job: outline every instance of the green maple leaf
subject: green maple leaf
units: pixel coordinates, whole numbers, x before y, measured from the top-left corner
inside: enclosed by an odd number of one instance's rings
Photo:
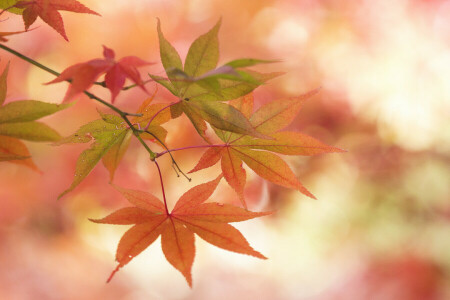
[[[57,105],[34,100],[24,100],[11,102],[4,105],[7,91],[7,77],[9,64],[0,76],[0,161],[9,161],[13,163],[22,164],[35,170],[39,170],[30,157],[31,156],[26,146],[21,140],[41,142],[53,142],[58,141],[61,137],[56,131],[44,123],[35,121],[41,118],[52,114],[71,106],[70,104]]]
[[[166,72],[168,79],[162,77],[149,74],[151,78],[162,85],[181,100],[178,104],[171,106],[172,117],[175,118],[185,113],[201,136],[208,142],[205,132],[207,128],[206,122],[222,130],[264,138],[268,138],[256,131],[242,113],[230,105],[220,102],[231,100],[247,94],[266,81],[281,74],[279,73],[261,74],[253,71],[238,69],[262,63],[269,63],[274,61],[251,59],[234,60],[216,69],[219,58],[219,51],[218,32],[221,24],[221,20],[210,30],[196,39],[190,47],[183,67],[181,59],[177,51],[165,38],[161,30],[159,19],[157,28],[159,39],[161,60]]]
[[[58,199],[62,197],[74,189],[84,180],[97,164],[101,160],[110,173],[110,181],[113,180],[115,171],[128,148],[132,134],[132,129],[129,128],[122,118],[116,115],[106,114],[99,112],[102,118],[93,121],[80,127],[75,133],[58,141],[55,145],[93,142],[89,148],[82,152],[77,161],[74,178],[71,186],[58,196]],[[153,96],[143,103],[137,112],[143,115],[140,117],[134,117],[129,120],[134,124],[139,123],[143,128],[148,121],[164,104],[150,104],[153,99]],[[148,131],[157,136],[159,140],[164,141],[167,133],[167,131],[159,125],[166,122],[170,119],[169,112],[167,111],[160,114],[152,120],[152,126],[149,126]],[[147,133],[142,133],[141,138],[152,140],[155,138]]]

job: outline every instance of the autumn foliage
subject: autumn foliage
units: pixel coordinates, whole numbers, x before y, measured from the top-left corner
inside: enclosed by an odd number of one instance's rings
[[[284,187],[295,189],[309,197],[315,198],[299,180],[289,166],[279,155],[306,156],[342,151],[305,134],[285,130],[308,100],[320,91],[315,89],[300,96],[274,100],[255,110],[252,90],[283,73],[262,73],[249,69],[255,65],[273,63],[277,61],[246,58],[233,60],[219,66],[219,45],[218,34],[222,20],[192,43],[183,64],[178,52],[164,36],[160,20],[157,25],[161,62],[166,72],[165,76],[151,74],[142,77],[137,68],[153,64],[149,60],[130,55],[117,60],[113,50],[103,45],[103,58],[97,58],[70,66],[60,73],[40,65],[57,77],[46,84],[66,81],[71,83],[62,102],[74,100],[83,93],[93,100],[102,103],[109,111],[99,111],[99,118],[82,126],[70,136],[62,137],[52,128],[36,120],[69,107],[70,103],[57,105],[32,100],[14,101],[5,105],[8,66],[0,77],[0,122],[0,160],[23,165],[38,170],[21,140],[52,142],[54,146],[66,144],[90,143],[77,160],[72,184],[60,194],[59,199],[72,191],[86,178],[100,160],[109,172],[111,183],[132,138],[136,138],[155,165],[160,181],[163,197],[162,201],[151,194],[143,191],[129,190],[112,184],[133,206],[120,209],[102,219],[90,220],[98,224],[133,225],[121,238],[116,252],[117,267],[108,279],[161,236],[162,249],[167,261],[183,274],[191,287],[192,283],[191,271],[195,255],[195,235],[211,244],[223,249],[264,259],[267,258],[252,248],[242,234],[228,223],[242,221],[271,214],[272,212],[250,212],[244,195],[246,176],[244,164],[263,179]],[[198,162],[189,173],[211,167],[220,161],[222,173],[210,182],[198,184],[183,194],[170,212],[167,206],[164,185],[158,161],[165,154],[170,155],[176,172],[191,180],[179,167],[171,153],[194,148],[206,149]],[[38,17],[58,32],[64,39],[68,40],[59,10],[99,15],[76,0],[31,0],[27,1],[1,1],[3,9],[22,15],[26,31]],[[136,113],[126,112],[113,105],[119,94],[136,86],[147,92],[146,82],[156,82],[175,96],[164,103],[154,103],[155,92],[143,101]],[[185,114],[205,143],[172,149],[166,143],[167,131],[162,125]],[[236,193],[243,207],[208,201],[223,177]],[[107,88],[111,94],[110,101],[105,101],[87,90],[94,84]],[[7,42],[6,36],[23,32],[0,32],[0,42]],[[159,153],[152,150],[154,143],[166,149]],[[0,43],[1,48],[14,54],[14,50]],[[34,65],[39,65],[29,57],[21,57]],[[131,85],[124,86],[128,78]]]

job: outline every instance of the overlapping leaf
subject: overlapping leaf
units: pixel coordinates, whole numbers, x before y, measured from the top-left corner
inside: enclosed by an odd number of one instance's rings
[[[90,148],[82,152],[77,161],[74,179],[70,187],[57,197],[62,197],[80,184],[93,169],[97,163],[101,160],[110,173],[110,180],[112,181],[114,177],[114,173],[128,148],[132,132],[123,119],[116,115],[104,114],[100,112],[102,118],[91,122],[83,126],[75,133],[54,144],[57,145],[72,143],[86,143],[94,140]],[[135,117],[130,120],[134,124],[138,124],[142,127],[146,126],[151,116],[162,107],[162,104],[151,104],[154,95],[145,101],[138,110],[142,117]],[[170,120],[169,111],[162,111],[157,117],[152,120],[151,126],[147,127],[149,131],[164,143],[167,131],[159,125]],[[140,137],[154,141],[154,137],[147,133],[142,133]]]
[[[68,41],[64,26],[63,20],[59,11],[69,11],[77,13],[84,13],[98,15],[98,13],[88,8],[76,0],[25,0],[21,1],[13,0],[1,0],[0,7],[17,14],[22,14],[23,19],[26,31],[36,20],[38,16],[46,23],[58,32],[64,39]]]
[[[231,102],[231,104],[241,111],[249,120],[252,125],[258,132],[269,136],[273,139],[260,139],[250,136],[227,132],[217,129],[215,131],[224,144],[209,148],[203,155],[191,173],[214,165],[220,161],[223,174],[226,180],[238,195],[242,203],[246,207],[244,196],[244,190],[246,179],[246,173],[242,166],[243,162],[262,178],[282,186],[296,189],[308,196],[314,198],[312,194],[303,186],[289,167],[281,158],[272,152],[288,155],[314,155],[332,152],[342,152],[343,150],[329,146],[307,135],[296,132],[279,131],[291,123],[301,108],[305,100],[315,94],[317,89],[301,96],[274,101],[263,106],[253,114],[253,98],[251,94]]]
[[[161,30],[160,23],[158,19],[158,31],[161,59],[169,80],[159,76],[149,75],[153,79],[165,87],[173,94],[180,99],[180,103],[171,107],[172,117],[177,117],[184,112],[190,120],[199,134],[207,141],[209,141],[205,134],[206,126],[205,121],[222,130],[264,138],[262,134],[254,130],[252,126],[239,110],[227,104],[219,102],[235,99],[248,93],[267,80],[279,75],[279,73],[262,74],[252,71],[236,69],[262,63],[267,63],[272,61],[245,59],[234,61],[216,69],[219,58],[218,30],[221,24],[220,20],[212,29],[195,40],[190,47],[183,67],[181,59],[174,47],[166,40]]]
[[[214,180],[192,188],[180,197],[173,210],[169,213],[162,202],[152,194],[116,187],[129,202],[135,206],[121,209],[102,219],[90,221],[98,223],[124,225],[135,225],[124,234],[119,243],[116,255],[116,260],[119,264],[109,277],[108,282],[118,270],[129,262],[149,246],[161,235],[162,250],[168,262],[184,275],[190,287],[192,284],[191,270],[195,255],[195,234],[209,243],[226,250],[249,255],[263,259],[267,258],[253,249],[241,233],[228,223],[242,221],[270,214],[263,212],[252,212],[228,204],[210,203],[205,203],[215,190],[221,178],[221,176]]]
[[[115,52],[103,45],[104,51],[103,50],[104,59],[94,59],[83,63],[79,63],[69,67],[62,72],[57,78],[47,83],[48,84],[56,83],[71,80],[71,84],[65,95],[64,101],[68,101],[78,94],[83,92],[91,87],[100,76],[105,73],[105,81],[106,87],[110,90],[112,97],[110,102],[113,102],[123,87],[127,77],[145,91],[146,91],[144,84],[136,68],[152,64],[141,59],[135,56],[126,56],[115,62]]]
[[[8,161],[19,164],[25,165],[35,170],[38,170],[36,166],[30,157],[30,153],[25,145],[21,140],[25,140],[43,142],[53,142],[58,141],[61,137],[56,131],[47,125],[36,120],[46,116],[50,115],[68,107],[68,104],[62,105],[51,104],[33,100],[26,100],[11,102],[3,106],[6,97],[7,89],[7,77],[9,65],[4,70],[0,77],[0,161]]]

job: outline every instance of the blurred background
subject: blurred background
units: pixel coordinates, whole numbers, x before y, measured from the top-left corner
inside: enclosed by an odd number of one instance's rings
[[[121,270],[108,285],[104,282],[116,265],[114,256],[118,241],[128,227],[93,224],[87,219],[101,217],[129,204],[109,186],[107,170],[99,164],[82,184],[59,202],[55,199],[72,181],[77,157],[88,145],[53,146],[26,142],[42,174],[22,166],[9,163],[0,163],[0,299],[306,299],[311,300],[356,299],[450,299],[450,55],[450,1],[438,0],[321,1],[161,0],[81,0],[83,4],[100,13],[103,17],[62,12],[69,43],[38,18],[35,31],[11,37],[7,45],[59,72],[70,65],[102,56],[102,45],[114,48],[117,57],[135,55],[149,61],[160,61],[155,19],[160,17],[163,32],[184,59],[191,41],[211,28],[221,16],[223,21],[219,36],[222,63],[240,57],[282,59],[282,63],[259,67],[260,72],[282,71],[286,74],[255,90],[256,106],[284,97],[295,96],[321,86],[321,92],[309,101],[289,129],[303,132],[349,152],[311,157],[284,157],[301,181],[319,200],[314,201],[297,192],[264,182],[247,168],[246,194],[251,211],[278,210],[271,216],[235,224],[254,248],[268,257],[265,261],[219,249],[196,238],[197,253],[193,268],[193,289],[189,288],[181,274],[165,260],[158,240]],[[68,84],[41,85],[53,76],[2,51],[0,55],[0,68],[11,60],[7,102],[29,98],[60,104]],[[155,169],[138,143],[132,143],[113,181],[120,186],[148,191],[161,197]],[[63,135],[70,135],[81,125],[99,117],[95,109],[108,110],[80,96],[76,105],[44,120]],[[167,156],[163,158],[163,173],[170,206],[189,188],[216,176],[221,171],[215,167],[194,174],[192,183],[175,176]],[[169,132],[167,143],[171,148],[202,144],[184,115],[164,125]],[[140,89],[133,89],[117,97],[116,104],[124,110],[134,111],[147,96]],[[178,151],[175,157],[185,171],[191,170],[203,150]],[[23,31],[22,17],[6,13],[2,15],[1,31]],[[223,181],[212,198],[216,201],[239,204],[236,195]],[[155,101],[169,103],[175,98],[160,87]],[[163,67],[158,63],[140,71],[163,74]],[[109,100],[109,91],[92,87],[95,93]],[[156,86],[149,82],[148,89],[153,92]]]

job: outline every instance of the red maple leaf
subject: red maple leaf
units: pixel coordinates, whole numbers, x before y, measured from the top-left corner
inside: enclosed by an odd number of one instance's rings
[[[123,208],[102,219],[90,221],[100,223],[122,225],[136,224],[124,234],[119,243],[116,255],[116,259],[119,264],[108,279],[108,283],[117,271],[149,246],[161,235],[162,250],[168,262],[183,274],[190,286],[192,286],[192,279],[191,270],[195,255],[195,233],[209,243],[226,250],[249,255],[263,259],[267,258],[253,249],[241,233],[227,223],[242,221],[270,214],[272,212],[251,212],[239,207],[226,204],[214,203],[203,203],[212,195],[222,176],[217,179],[194,187],[181,196],[174,208],[170,213],[164,203],[151,194],[139,191],[115,188],[135,206]]]
[[[82,63],[76,64],[67,68],[55,79],[47,83],[48,84],[71,80],[71,84],[65,95],[64,101],[68,101],[78,94],[81,93],[93,85],[97,78],[104,73],[106,73],[105,78],[106,87],[111,91],[112,97],[111,101],[113,102],[125,83],[126,78],[130,79],[145,91],[144,83],[141,78],[137,70],[138,67],[153,64],[153,63],[145,61],[135,56],[126,56],[115,62],[115,54],[113,50],[103,45],[104,50],[103,53],[105,59],[95,59]]]
[[[70,11],[78,13],[85,13],[99,15],[98,13],[92,10],[75,0],[31,0],[27,1],[18,1],[15,6],[18,8],[24,8],[23,15],[23,19],[26,31],[35,22],[38,16],[46,23],[56,30],[66,40],[68,40],[64,27],[63,20],[58,10]]]

